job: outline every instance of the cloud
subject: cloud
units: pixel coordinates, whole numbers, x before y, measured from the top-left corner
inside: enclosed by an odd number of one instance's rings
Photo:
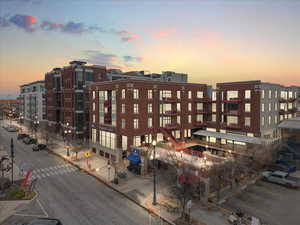
[[[138,57],[128,56],[123,56],[123,60],[126,62],[142,62],[142,57]]]
[[[121,30],[116,32],[120,37],[121,35],[121,40],[124,41],[133,41],[139,39],[139,35],[136,34],[128,31],[126,30]]]
[[[63,26],[65,25],[61,24],[53,23],[52,22],[45,20],[45,22],[44,20],[40,26],[42,29],[47,30],[56,30],[62,27]]]
[[[166,37],[176,32],[176,29],[174,28],[167,28],[169,29],[165,29],[159,30],[159,31],[152,34],[152,37],[155,38],[161,38]]]
[[[36,27],[35,29],[32,25],[34,25],[37,21],[37,19],[35,17],[26,15],[16,14],[16,15],[11,17],[9,20],[9,22],[20,28],[25,30],[27,32],[32,32],[36,31]]]

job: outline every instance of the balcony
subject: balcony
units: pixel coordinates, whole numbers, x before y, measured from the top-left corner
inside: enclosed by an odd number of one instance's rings
[[[166,111],[163,113],[162,114],[166,116],[176,116],[178,113],[178,111],[174,110],[168,110],[170,111]]]
[[[198,102],[207,103],[212,102],[212,99],[208,97],[198,98],[199,97],[195,98],[195,100],[193,101]]]
[[[104,118],[104,122],[111,122],[112,119],[110,114],[105,114]]]
[[[223,102],[226,103],[238,103],[242,102],[242,99],[240,98],[231,98],[227,99],[224,99]]]
[[[200,110],[196,110],[196,114],[210,114],[213,112],[210,110],[204,109],[206,110],[202,109],[198,109]]]
[[[288,102],[292,102],[296,101],[296,98],[288,98]]]
[[[162,100],[164,102],[172,103],[177,102],[178,99],[173,97],[163,97]]]
[[[180,125],[178,124],[166,124],[164,128],[168,130],[170,130],[179,129],[180,127]]]
[[[221,128],[226,129],[241,129],[241,125],[240,124],[236,124],[230,123],[232,124],[226,124],[228,123],[224,122],[220,124],[221,126]]]
[[[207,122],[201,121],[196,121],[195,124],[196,127],[202,127],[207,126]]]
[[[111,101],[109,100],[105,100],[104,102],[104,106],[107,107],[109,107],[111,105]]]
[[[279,102],[283,103],[281,102],[286,102],[289,101],[285,98],[280,98],[279,101]]]
[[[225,111],[224,114],[224,115],[228,115],[239,116],[241,114],[239,110],[227,110],[229,111]]]
[[[287,112],[283,109],[280,109],[279,112],[279,114],[283,115],[284,114]]]

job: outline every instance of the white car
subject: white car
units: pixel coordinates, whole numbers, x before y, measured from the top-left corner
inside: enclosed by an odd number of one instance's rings
[[[275,172],[269,171],[264,171],[263,173],[262,171],[263,180],[268,181],[270,182],[279,184],[284,185],[291,188],[298,188],[299,186],[299,184],[298,179],[290,176],[288,175],[290,174],[282,171],[273,171]]]

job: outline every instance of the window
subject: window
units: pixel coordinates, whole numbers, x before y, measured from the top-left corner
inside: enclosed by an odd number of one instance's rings
[[[276,102],[275,104],[275,111],[279,110],[278,109],[278,106]]]
[[[245,112],[251,112],[251,104],[250,103],[246,103],[245,106]]]
[[[212,94],[212,101],[216,101],[216,91],[213,91]]]
[[[197,98],[203,98],[203,91],[197,91]]]
[[[234,99],[238,98],[238,91],[227,91],[227,100]]]
[[[264,112],[264,103],[262,103],[261,107],[261,111]]]
[[[97,141],[96,136],[97,138],[97,130],[94,128],[92,128],[92,143],[96,143]]]
[[[153,97],[153,91],[152,90],[148,90],[148,99],[152,99]]]
[[[134,112],[135,114],[139,113],[139,105],[138,104],[134,104]]]
[[[294,92],[290,91],[288,93],[288,98],[293,98],[293,93]]]
[[[135,99],[139,99],[139,90],[137,89],[133,89],[133,98]]]
[[[245,126],[250,127],[251,125],[251,118],[249,117],[245,117]]]
[[[83,89],[83,72],[81,71],[76,71],[75,74],[75,88],[81,89],[82,87]]]
[[[275,98],[279,97],[278,96],[278,92],[279,91],[275,90]]]
[[[279,116],[275,115],[275,121],[276,125],[278,122],[278,117]]]
[[[265,92],[264,90],[261,90],[261,98],[264,98]]]
[[[124,89],[123,88],[121,92],[122,94],[122,99],[125,99],[126,97],[126,90]]]
[[[221,111],[224,112],[224,103],[222,103],[221,107]]]
[[[152,117],[151,117],[149,118],[148,119],[148,128],[152,128]]]
[[[92,98],[95,99],[95,91],[93,91],[92,94]]]
[[[192,103],[188,103],[188,111],[192,111]]]
[[[270,89],[269,91],[269,99],[271,99],[272,95],[272,91]]]
[[[148,113],[152,113],[152,104],[148,104]]]
[[[216,122],[216,114],[212,114],[212,122]]]
[[[125,124],[126,126],[125,121],[125,119],[122,119],[121,121],[121,125],[122,129],[125,129]]]
[[[246,99],[250,99],[251,97],[251,90],[245,90],[245,97]]]
[[[85,80],[88,81],[93,81],[93,72],[87,72],[86,70],[85,75]]]
[[[188,123],[192,123],[192,116],[190,115],[188,115]]]
[[[135,119],[133,120],[134,124],[134,129],[138,129],[139,127],[139,120],[137,119]]]
[[[117,141],[116,134],[114,133],[100,130],[99,137],[99,141],[100,145],[101,145],[107,148],[114,149],[116,148],[116,139]]]
[[[181,104],[179,103],[177,103],[177,111],[180,112],[181,110]]]
[[[264,126],[265,122],[265,117],[263,116],[262,118],[261,125]]]
[[[181,122],[181,117],[179,116],[177,116],[177,123],[180,124]]]
[[[121,112],[124,113],[125,113],[125,104],[122,104],[121,107]]]
[[[268,118],[269,126],[271,123],[271,116],[269,116]]]
[[[94,118],[92,120],[94,124],[96,121],[95,115],[94,113],[92,117]]]
[[[191,99],[192,97],[192,91],[188,91],[188,98]]]
[[[203,115],[201,114],[197,114],[196,117],[197,122],[203,122]]]
[[[93,101],[93,106],[92,107],[93,111],[95,111],[95,107],[96,109],[95,104]]]
[[[238,117],[236,116],[228,116],[227,119],[227,124],[238,124]]]
[[[212,103],[212,112],[216,112],[216,103]]]
[[[269,103],[269,111],[271,111],[271,103]]]
[[[177,91],[177,98],[180,99],[181,97],[181,91]]]

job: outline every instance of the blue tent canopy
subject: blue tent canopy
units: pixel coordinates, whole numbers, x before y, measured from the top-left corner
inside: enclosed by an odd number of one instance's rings
[[[141,159],[139,155],[133,154],[131,154],[127,156],[127,159],[133,163],[137,164],[141,163]]]

